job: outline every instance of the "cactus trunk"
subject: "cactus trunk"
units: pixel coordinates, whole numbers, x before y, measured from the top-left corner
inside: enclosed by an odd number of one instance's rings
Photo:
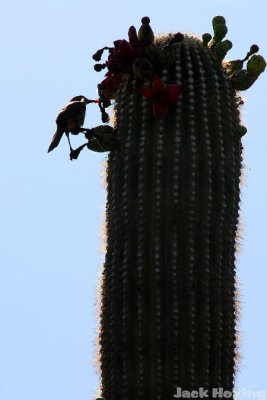
[[[235,250],[239,208],[239,185],[241,170],[241,142],[236,133],[240,124],[235,92],[231,87],[225,73],[219,68],[215,68],[215,60],[210,50],[197,40],[189,37],[175,45],[175,63],[173,67],[162,71],[162,81],[166,83],[176,81],[182,88],[182,93],[176,104],[170,107],[166,116],[159,120],[154,118],[150,102],[136,88],[136,78],[130,74],[125,74],[118,90],[116,100],[116,120],[119,148],[109,154],[107,170],[108,193],[106,210],[107,240],[106,262],[103,269],[100,342],[101,348],[102,396],[107,400],[172,399],[179,387],[183,390],[222,388],[229,391],[233,390],[236,351],[236,321]]]

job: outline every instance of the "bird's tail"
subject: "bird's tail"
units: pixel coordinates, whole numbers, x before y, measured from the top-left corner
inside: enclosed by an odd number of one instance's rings
[[[53,137],[48,149],[48,153],[54,149],[56,147],[57,147],[64,133],[64,130],[63,130],[59,128],[58,127]]]

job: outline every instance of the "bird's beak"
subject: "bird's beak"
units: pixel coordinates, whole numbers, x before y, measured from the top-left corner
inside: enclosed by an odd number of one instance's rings
[[[98,100],[90,100],[85,97],[83,97],[83,102],[85,102],[87,104],[94,103],[98,103]]]

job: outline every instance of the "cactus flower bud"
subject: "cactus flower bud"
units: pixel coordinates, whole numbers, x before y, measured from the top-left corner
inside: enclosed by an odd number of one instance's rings
[[[212,35],[209,33],[204,33],[202,36],[203,45],[205,46],[209,45],[208,44],[211,40],[212,39]]]

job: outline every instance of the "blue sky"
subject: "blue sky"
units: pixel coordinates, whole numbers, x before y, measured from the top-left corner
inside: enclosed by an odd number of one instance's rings
[[[0,209],[1,230],[0,253],[0,312],[1,318],[0,341],[0,400],[94,400],[98,379],[94,364],[95,355],[94,344],[97,328],[96,297],[98,276],[103,258],[101,251],[101,228],[106,194],[101,182],[105,155],[86,151],[82,152],[78,161],[69,162],[67,141],[63,140],[59,147],[48,155],[46,151],[55,128],[55,117],[59,109],[72,97],[81,93],[94,99],[101,74],[94,72],[91,55],[102,46],[112,44],[113,40],[126,37],[130,25],[139,26],[141,17],[149,14],[153,30],[158,33],[177,31],[201,34],[211,30],[212,16],[225,15],[229,31],[228,37],[235,44],[229,55],[232,59],[244,57],[251,44],[256,43],[260,46],[260,53],[267,58],[266,0],[245,1],[189,0],[185,2],[170,0],[162,2],[139,0],[127,3],[119,0],[96,2],[81,0],[59,0],[35,1],[3,0],[1,4],[1,111],[1,150],[0,164],[1,186]],[[242,308],[240,327],[242,331],[241,353],[242,358],[237,379],[237,388],[255,391],[265,390],[267,399],[267,345],[266,341],[267,315],[266,273],[267,177],[266,161],[267,147],[266,120],[266,101],[267,73],[264,73],[251,89],[244,93],[246,103],[243,109],[243,120],[249,131],[244,140],[245,154],[244,183],[242,190],[242,216],[243,236],[238,263]],[[100,123],[100,116],[92,104],[87,111],[86,126],[94,126]]]

